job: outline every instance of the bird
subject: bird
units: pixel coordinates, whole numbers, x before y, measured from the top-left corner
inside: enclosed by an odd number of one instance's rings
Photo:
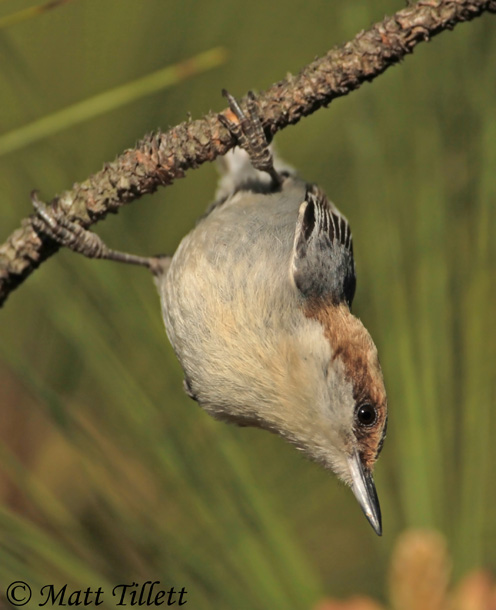
[[[387,397],[376,347],[364,324],[350,312],[356,285],[352,232],[348,221],[317,185],[305,182],[275,155],[261,124],[256,96],[250,92],[243,106],[224,90],[230,108],[218,117],[238,144],[221,159],[221,176],[215,200],[180,244],[172,257],[141,257],[109,249],[98,237],[48,208],[33,193],[32,200],[36,210],[35,227],[59,243],[92,258],[102,258],[146,266],[152,271],[159,295],[166,332],[184,372],[184,391],[215,419],[238,425],[255,427],[275,433],[348,484],[376,534],[382,535],[381,510],[373,478],[374,465],[382,449],[387,429]]]

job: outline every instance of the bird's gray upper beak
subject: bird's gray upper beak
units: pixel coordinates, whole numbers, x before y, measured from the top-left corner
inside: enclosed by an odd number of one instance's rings
[[[353,454],[349,459],[349,466],[352,479],[351,488],[364,513],[377,535],[382,535],[382,526],[380,506],[373,479],[371,472],[363,466],[358,451],[355,450]]]

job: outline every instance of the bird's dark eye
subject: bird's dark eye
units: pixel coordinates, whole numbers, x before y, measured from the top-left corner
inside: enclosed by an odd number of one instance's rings
[[[377,413],[375,408],[369,403],[363,403],[357,407],[355,415],[357,421],[360,426],[365,427],[369,427],[375,424],[377,417]]]

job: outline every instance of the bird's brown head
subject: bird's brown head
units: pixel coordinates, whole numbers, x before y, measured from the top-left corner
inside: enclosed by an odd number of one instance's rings
[[[304,311],[306,316],[318,322],[326,339],[329,343],[331,355],[328,376],[334,387],[339,388],[339,401],[329,406],[332,415],[335,434],[333,441],[335,448],[330,466],[338,476],[350,485],[365,514],[377,533],[381,534],[381,520],[379,504],[372,476],[373,468],[382,448],[385,439],[387,427],[387,398],[376,348],[368,332],[359,319],[351,314],[346,304],[335,305],[322,302],[307,303]]]

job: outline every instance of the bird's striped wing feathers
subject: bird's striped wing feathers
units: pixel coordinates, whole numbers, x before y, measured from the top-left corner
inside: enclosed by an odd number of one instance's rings
[[[293,278],[297,287],[306,298],[321,299],[337,304],[344,301],[350,306],[354,296],[356,281],[354,268],[352,234],[348,222],[327,198],[323,191],[314,185],[308,185],[304,201],[301,205],[296,226],[293,259]]]
[[[352,253],[353,252],[352,237],[350,226],[347,220],[327,198],[324,192],[317,185],[309,185],[306,194],[306,202],[313,205],[316,222],[316,225],[320,227],[320,231],[328,235],[331,242],[338,242],[344,247]]]

